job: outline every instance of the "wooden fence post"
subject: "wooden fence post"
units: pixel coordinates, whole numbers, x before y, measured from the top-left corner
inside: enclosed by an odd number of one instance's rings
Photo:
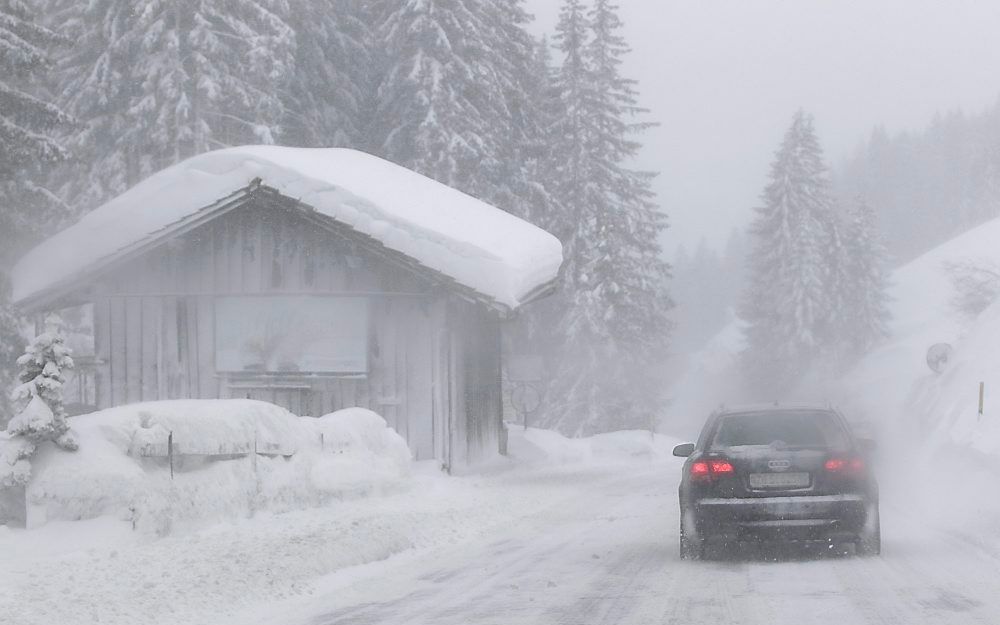
[[[174,478],[174,473],[173,450],[173,434],[171,430],[168,435],[168,459],[170,470],[170,475],[172,481]]]

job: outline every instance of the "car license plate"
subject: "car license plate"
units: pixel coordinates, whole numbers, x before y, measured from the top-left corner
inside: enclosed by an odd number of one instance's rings
[[[794,473],[778,473],[752,474],[748,477],[751,488],[785,488],[808,487],[810,482],[810,477],[809,473],[802,472]]]

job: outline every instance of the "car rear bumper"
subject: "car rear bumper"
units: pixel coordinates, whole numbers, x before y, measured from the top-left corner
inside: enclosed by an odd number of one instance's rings
[[[863,530],[868,513],[868,498],[859,494],[745,498],[708,498],[695,502],[695,515],[698,534],[705,538],[723,536],[735,540],[754,538],[762,539],[769,538],[796,540],[808,540],[855,536]]]

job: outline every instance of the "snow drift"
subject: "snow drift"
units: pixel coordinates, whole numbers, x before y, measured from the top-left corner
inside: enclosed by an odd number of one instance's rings
[[[536,290],[555,279],[562,261],[562,246],[554,236],[501,210],[426,177],[376,157],[353,150],[248,146],[220,150],[196,156],[158,173],[85,216],[79,222],[47,240],[23,257],[12,272],[14,302],[21,301],[63,282],[112,255],[148,239],[165,228],[194,215],[260,179],[263,184],[434,269],[514,310]]]
[[[37,520],[79,520],[112,514],[159,533],[167,533],[176,525],[250,516],[260,510],[278,512],[313,507],[338,498],[351,497],[394,486],[409,473],[410,453],[406,443],[376,414],[360,408],[346,409],[319,418],[297,417],[280,407],[252,400],[190,400],[136,404],[72,418],[80,443],[79,452],[67,453],[43,444],[32,461],[32,479],[27,490],[27,504]],[[167,441],[173,433],[173,478],[171,472]]]
[[[525,429],[517,424],[508,424],[508,453],[515,463],[532,466],[562,466],[628,463],[638,461],[661,461],[672,457],[672,449],[680,441],[658,434],[652,434],[648,431],[632,430],[606,433],[584,438],[568,438],[556,431],[536,428]]]
[[[865,413],[874,421],[901,420],[909,427],[916,425],[937,440],[974,445],[985,450],[1000,452],[1000,430],[994,426],[994,420],[1000,418],[995,400],[996,391],[1000,391],[1000,367],[996,357],[996,346],[1000,340],[1000,311],[995,304],[973,320],[967,319],[953,304],[955,292],[947,270],[948,264],[969,260],[1000,261],[1000,220],[994,220],[971,230],[932,250],[897,270],[893,275],[891,339],[867,356],[844,378],[842,394],[856,411]],[[929,346],[943,342],[956,347],[951,363],[943,373],[937,375],[928,368],[925,357]],[[985,380],[987,387],[986,404],[988,417],[978,422],[978,384]]]

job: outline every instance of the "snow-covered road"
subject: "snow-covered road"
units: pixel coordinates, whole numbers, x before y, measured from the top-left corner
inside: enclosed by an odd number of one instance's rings
[[[162,538],[136,535],[115,520],[56,525],[34,532],[0,530],[0,623],[14,625],[98,623],[217,625],[446,625],[738,623],[755,624],[992,624],[1000,621],[1000,520],[982,509],[974,515],[954,507],[939,514],[910,504],[883,481],[883,557],[866,559],[792,550],[778,554],[745,551],[720,561],[690,562],[678,560],[676,494],[679,462],[674,461],[521,469],[485,477],[447,478],[430,474],[418,476],[408,490],[307,511],[256,518]],[[960,529],[940,529],[947,519]]]
[[[689,562],[679,560],[676,547],[676,466],[635,468],[623,474],[597,474],[560,484],[563,495],[481,544],[467,544],[373,564],[323,581],[318,595],[304,604],[288,604],[279,607],[281,623],[418,625],[517,624],[789,623],[802,624],[992,624],[1000,622],[1000,554],[955,532],[946,532],[924,524],[903,506],[884,504],[883,517],[885,552],[881,558],[867,559],[796,550],[775,554],[745,550],[721,561]],[[269,616],[260,622],[279,622]]]

